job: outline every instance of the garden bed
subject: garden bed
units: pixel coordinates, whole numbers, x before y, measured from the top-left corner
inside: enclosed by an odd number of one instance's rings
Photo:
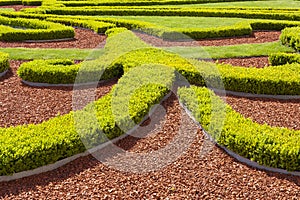
[[[200,154],[203,143],[203,134],[185,113],[182,118],[182,122],[186,124],[189,130],[197,132],[194,142],[190,146],[188,150],[175,162],[158,171],[142,174],[136,174],[119,171],[108,166],[100,162],[91,156],[82,157],[56,170],[14,181],[0,183],[0,196],[6,199],[22,199],[35,196],[40,199],[47,198],[86,198],[121,197],[130,199],[149,198],[168,198],[189,197],[194,199],[201,198],[222,198],[225,196],[228,198],[263,198],[267,199],[282,198],[296,199],[299,195],[299,190],[300,178],[288,175],[284,175],[256,170],[238,162],[217,147],[213,147],[210,152],[202,157]],[[180,107],[177,100],[172,97],[163,104],[167,111],[167,115],[165,125],[161,131],[152,133],[151,137],[143,139],[138,139],[131,137],[127,137],[116,144],[127,151],[139,153],[144,152],[154,151],[167,145],[177,133],[178,127],[178,121],[180,121]],[[124,156],[121,155],[115,159],[115,163]],[[152,163],[144,163],[144,167],[151,166]]]
[[[105,43],[106,36],[104,35],[100,35],[90,30],[75,28],[75,36],[73,41],[73,39],[68,41],[61,41],[41,42],[6,42],[0,41],[0,47],[15,47],[34,48],[77,48],[81,49],[92,48],[99,48],[104,47]]]

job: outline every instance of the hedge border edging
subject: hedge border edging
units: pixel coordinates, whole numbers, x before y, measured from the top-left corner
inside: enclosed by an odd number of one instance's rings
[[[6,70],[5,71],[0,73],[0,78],[6,75],[6,74],[9,70],[8,69]]]
[[[230,156],[237,160],[239,162],[247,165],[256,169],[263,170],[270,172],[272,172],[289,175],[298,176],[300,177],[300,171],[293,171],[293,172],[278,168],[269,167],[262,165],[261,165],[256,162],[250,160],[246,158],[241,156],[234,152],[221,145],[218,144],[205,130],[201,125],[193,116],[186,106],[184,106],[179,100],[179,103],[184,110],[185,110],[188,115],[200,129],[201,129],[205,136],[207,136],[209,140],[215,144],[215,145],[223,150]]]

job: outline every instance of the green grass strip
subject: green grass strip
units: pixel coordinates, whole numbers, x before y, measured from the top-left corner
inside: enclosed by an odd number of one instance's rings
[[[211,58],[215,59],[222,58],[247,57],[256,56],[266,56],[270,54],[279,52],[286,53],[292,53],[295,51],[293,49],[282,45],[278,42],[270,42],[272,43],[254,44],[247,44],[227,46],[186,47],[166,47],[161,49],[176,53],[186,58]],[[73,59],[77,60],[94,59],[98,57],[104,53],[104,49],[57,49],[35,48],[0,48],[0,52],[4,52],[9,54],[10,59],[15,60],[47,59]]]
[[[244,57],[261,56],[268,56],[269,54],[276,53],[280,52],[289,53],[295,52],[295,50],[289,47],[280,44],[280,42],[269,42],[271,43],[253,44],[243,44],[239,45],[221,46],[215,46],[193,47],[167,47],[162,49],[167,50],[176,53],[186,58],[210,58],[214,59],[225,58]]]

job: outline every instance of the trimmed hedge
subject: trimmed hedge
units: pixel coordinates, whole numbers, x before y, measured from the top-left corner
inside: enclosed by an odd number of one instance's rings
[[[179,91],[180,100],[192,113],[195,118],[208,133],[216,140],[218,144],[224,146],[238,154],[262,165],[284,169],[291,171],[300,171],[300,131],[292,130],[286,128],[272,127],[266,124],[261,125],[248,118],[245,118],[227,105],[211,91],[206,88],[202,88],[193,86],[190,88],[180,88]]]
[[[106,54],[97,61],[103,66],[118,69],[123,73],[123,68],[125,73],[110,93],[97,101],[86,106],[83,110],[72,112],[63,116],[59,116],[37,125],[25,125],[0,129],[0,175],[6,175],[43,166],[78,153],[95,146],[120,135],[132,126],[131,120],[137,123],[147,114],[151,106],[159,102],[168,92],[175,78],[174,68],[191,82],[204,84],[218,82],[220,78],[217,71],[212,70],[212,63],[189,61],[177,55],[150,47],[141,41],[132,33],[123,28],[111,29],[106,32],[109,38],[105,47]],[[290,170],[299,170],[299,131],[294,131],[282,128],[272,128],[266,125],[259,125],[243,118],[238,114],[231,111],[227,108],[227,116],[224,130],[217,141],[238,153],[262,164]],[[196,119],[200,121],[204,128],[208,126],[211,108],[219,112],[224,106],[220,99],[215,101],[219,107],[211,107],[210,98],[211,94],[207,91],[196,91],[197,99],[190,95],[190,89],[183,89],[179,91],[182,102],[186,104],[189,109],[195,113]],[[248,78],[236,75],[231,78],[237,82],[227,82],[225,77],[225,84],[240,84]],[[72,65],[72,61],[60,61],[62,69]],[[270,76],[285,70],[285,66],[275,71],[270,70]],[[213,118],[215,124],[223,121],[221,113],[217,118]],[[222,67],[228,67],[223,65],[217,67],[224,77]],[[218,133],[218,129],[212,128],[210,134]],[[250,76],[259,76],[257,71],[253,71]],[[285,79],[278,82],[284,85],[286,81]],[[293,72],[288,78],[292,77],[295,72],[296,67]],[[202,102],[199,111],[198,101]],[[244,71],[245,77],[250,71]],[[129,105],[125,100],[130,98]],[[260,85],[252,86],[260,89]],[[235,67],[228,68],[234,71]],[[115,116],[116,112],[121,114]]]
[[[104,33],[109,29],[114,28],[117,26],[114,24],[110,23],[100,22],[92,20],[80,20],[65,18],[48,18],[45,20],[59,23],[61,23],[69,26],[73,26],[85,28],[91,29],[97,33]]]
[[[300,33],[300,27],[292,27],[290,28],[285,28],[282,32],[280,36],[280,39],[282,43],[288,45],[293,48],[297,50],[298,51],[300,51],[300,36],[299,31]]]
[[[269,61],[270,65],[275,66],[288,64],[293,63],[299,63],[300,65],[300,54],[296,54],[282,53],[274,53],[276,54],[271,54],[269,57]]]
[[[222,79],[225,89],[234,91],[261,94],[288,95],[300,95],[300,64],[292,64],[281,66],[257,69],[257,68],[234,67],[230,65],[218,64],[216,67],[213,63],[200,62],[193,60],[187,60],[178,55],[159,49],[151,47],[143,42],[131,32],[127,31],[123,32],[125,29],[112,29],[106,32],[111,36],[108,40],[105,49],[106,53],[97,60],[88,62],[84,65],[81,65],[80,71],[82,79],[76,79],[77,83],[82,82],[89,82],[98,81],[102,73],[101,80],[119,76],[133,68],[141,65],[150,63],[167,65],[173,67],[192,84],[197,84],[203,86],[210,84],[210,87],[221,87],[218,84]],[[79,67],[75,70],[71,67],[54,67],[44,65],[40,67],[34,67],[41,61],[35,61],[22,64],[18,71],[18,73],[23,80],[34,82],[53,83],[74,83]],[[117,33],[122,32],[122,34]]]
[[[132,1],[133,0],[123,1],[117,1],[113,0],[102,2],[104,1],[77,1],[71,0],[73,1],[57,1],[58,4],[63,4],[63,5],[68,7],[97,6],[139,6],[160,5],[172,5],[193,4],[207,3],[228,2],[232,2],[237,0],[150,0],[146,1],[142,0],[138,0]],[[253,0],[251,1],[255,1],[257,0]]]
[[[0,40],[5,41],[13,41],[36,40],[47,40],[56,39],[73,38],[75,34],[73,28],[69,27],[56,23],[51,22],[41,21],[37,19],[31,19],[11,18],[4,17],[0,16],[0,24],[8,26],[10,27],[0,30]],[[14,27],[21,28],[21,29],[12,28]],[[23,30],[25,28],[28,30]]]
[[[10,64],[9,63],[9,55],[6,53],[4,53],[0,52],[0,73],[1,73],[9,69]]]
[[[145,68],[138,68],[124,75],[110,93],[97,101],[86,106],[83,110],[72,112],[63,116],[59,116],[37,125],[27,125],[5,128],[0,128],[0,175],[7,175],[22,171],[28,170],[43,166],[84,151],[87,148],[91,148],[111,139],[123,134],[123,130],[117,126],[131,125],[130,121],[139,122],[149,111],[152,105],[157,103],[167,94],[169,86],[172,82],[175,76],[172,69],[161,66],[153,65],[149,65]],[[115,117],[112,109],[121,110],[121,114]],[[130,101],[124,103],[123,100],[130,97]],[[123,111],[128,104],[128,113]],[[124,93],[118,95],[121,90]],[[96,115],[93,115],[94,111],[96,111]],[[136,83],[133,87],[132,83]]]
[[[79,7],[81,8],[73,7],[47,7],[38,9],[36,12],[40,13],[60,15],[88,15],[92,16],[99,15],[109,15],[130,16],[128,15],[137,16],[184,16],[219,17],[232,17],[237,18],[260,19],[287,20],[296,21],[300,19],[300,12],[293,10],[288,10],[284,11],[280,9],[276,10],[277,9],[253,9],[228,8],[224,9],[216,8],[186,8],[172,7],[168,8],[152,7],[151,8],[138,6],[137,7],[129,6],[116,7],[102,6],[98,7],[93,6],[89,7]]]

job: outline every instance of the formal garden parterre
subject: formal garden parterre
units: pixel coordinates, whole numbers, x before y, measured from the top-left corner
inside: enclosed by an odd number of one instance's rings
[[[193,86],[178,88],[178,101],[172,96],[163,103],[168,111],[168,116],[175,116],[173,120],[179,120],[177,109],[181,109],[179,103],[185,107],[206,133],[215,140],[217,144],[261,165],[284,170],[296,174],[300,172],[299,92],[300,94],[299,54],[300,42],[299,29],[300,3],[291,0],[292,7],[282,1],[283,7],[273,7],[270,0],[270,7],[259,7],[259,1],[193,1],[189,0],[165,1],[97,1],[43,1],[1,1],[2,5],[33,5],[39,7],[25,8],[18,12],[7,10],[0,10],[0,35],[2,51],[0,58],[1,88],[3,96],[7,95],[17,102],[23,95],[13,93],[28,91],[28,95],[39,92],[43,95],[49,92],[58,98],[51,112],[48,106],[53,102],[40,106],[29,97],[30,104],[41,107],[41,113],[31,111],[28,115],[20,114],[21,120],[8,112],[9,98],[1,97],[1,107],[3,119],[0,124],[0,175],[8,176],[47,165],[83,152],[119,136],[124,134],[122,127],[130,127],[128,119],[140,124],[153,105],[158,103],[170,92],[170,88],[178,75],[183,77]],[[203,188],[211,191],[205,196],[214,197],[244,197],[248,187],[237,185],[239,192],[226,191],[222,185],[208,185],[200,189],[199,182],[209,179],[199,177],[195,179],[190,177],[189,182],[199,186],[195,188],[187,183],[188,189],[183,191],[183,185],[179,184],[180,177],[174,178],[175,165],[171,164],[164,169],[177,181],[169,189],[153,186],[148,194],[137,184],[136,193],[131,197],[142,198],[177,196],[188,198],[196,198],[205,197]],[[235,181],[240,180],[242,172],[235,167],[233,175],[219,164],[239,166],[255,177],[261,176],[269,182],[268,176],[274,177],[274,188],[283,183],[289,192],[280,192],[279,197],[299,197],[299,177],[260,171],[245,166],[235,161],[214,147],[211,157],[217,160],[212,162],[227,172],[222,171],[217,175],[216,167],[203,167],[213,171],[212,180],[221,175],[228,178],[232,176]],[[70,84],[85,84],[98,81],[101,73],[101,81],[106,81],[98,86],[97,100],[86,105],[82,105],[81,109],[71,111],[71,92]],[[126,149],[157,149],[156,142],[167,144],[177,128],[167,129],[175,124],[167,121],[165,134],[136,141],[136,147],[130,136],[120,141],[120,146]],[[43,195],[48,193],[30,188],[16,189],[10,188],[19,182],[10,181],[7,189],[1,190],[1,194],[8,198],[21,197],[28,191]],[[210,89],[216,89],[245,94],[259,95],[255,98],[228,96],[228,103]],[[93,165],[95,170],[100,168],[108,173],[107,177],[111,178],[113,173],[122,181],[125,175],[121,173],[107,168],[102,164],[98,164],[86,157]],[[267,198],[276,195],[272,189],[259,189],[248,191],[251,197],[255,197],[259,194]],[[80,34],[94,35],[93,43],[106,41],[97,49],[86,39],[74,46],[71,44],[79,40]],[[54,180],[42,181],[42,174],[20,180],[25,183],[33,179],[49,189],[49,184]],[[264,61],[263,67],[242,66],[243,59]],[[263,33],[278,39],[262,39],[259,43],[255,43],[256,36]],[[188,156],[178,159],[185,164],[185,159],[200,163],[189,150]],[[153,177],[162,176],[164,181],[169,180],[169,175],[163,175],[159,172],[154,172]],[[232,58],[238,59],[236,66],[223,63]],[[98,196],[102,197],[110,188],[98,189]],[[203,142],[202,136],[197,136],[193,146]],[[128,187],[123,194],[130,195],[133,187],[124,183]],[[189,121],[190,126],[201,135],[201,130]],[[192,171],[196,174],[201,171],[197,166],[186,164],[194,167]],[[169,25],[172,21],[184,18],[182,22],[178,21],[177,25]],[[114,180],[109,180],[102,185],[115,185]],[[62,167],[56,171],[64,174],[67,167]],[[135,182],[139,175],[130,175],[131,180]],[[188,19],[193,22],[190,28],[185,26]],[[210,54],[194,54],[202,49]],[[25,111],[20,104],[16,102],[16,108]],[[267,188],[260,178],[260,188]],[[78,170],[85,172],[85,167],[81,164]],[[65,178],[57,179],[59,183],[65,183]],[[196,45],[209,44],[203,49]],[[41,99],[40,94],[34,94],[34,98]],[[44,84],[43,88],[36,88],[35,85]],[[248,44],[235,43],[236,39]],[[142,85],[150,79],[152,84]],[[74,120],[82,122],[75,126]],[[138,88],[133,94],[133,86]],[[13,58],[26,61],[13,61]],[[117,118],[112,111],[119,113]],[[189,117],[185,115],[184,120],[188,121]],[[16,56],[17,51],[24,52]],[[140,175],[145,178],[152,175]],[[117,197],[122,193],[113,193]],[[205,17],[210,23],[205,24]],[[208,62],[211,57],[215,62]],[[94,124],[95,116],[98,124]],[[127,108],[129,113],[123,113]],[[65,197],[63,192],[59,197]],[[217,25],[211,24],[215,20]],[[213,188],[220,192],[215,193]],[[114,94],[124,95],[119,97]],[[95,115],[89,114],[95,111]]]

